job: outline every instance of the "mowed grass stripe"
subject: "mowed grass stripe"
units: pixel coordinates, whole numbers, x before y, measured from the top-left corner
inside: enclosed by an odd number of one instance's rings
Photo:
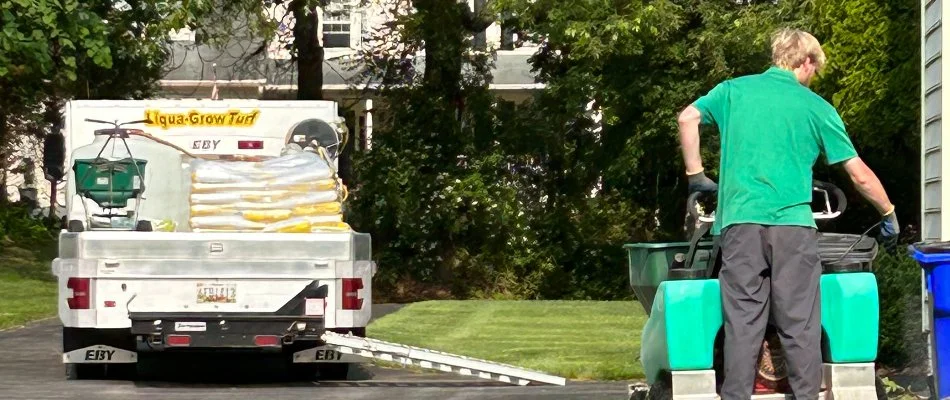
[[[24,279],[7,274],[0,276],[0,329],[5,329],[31,321],[57,315],[56,300],[57,296],[56,283],[30,279]]]
[[[377,339],[510,364],[578,380],[610,380],[642,378],[642,370],[638,362],[641,331],[647,317],[637,302],[560,301],[487,301],[435,301],[415,303],[376,321],[368,327],[368,335]]]

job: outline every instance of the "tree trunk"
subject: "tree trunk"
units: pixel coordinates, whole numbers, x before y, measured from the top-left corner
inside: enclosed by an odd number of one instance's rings
[[[8,115],[2,111],[0,107],[0,205],[7,204],[8,202],[6,189],[8,153],[9,150],[7,144],[9,141],[10,134],[9,127],[7,123]]]
[[[322,100],[324,49],[322,43],[322,38],[318,36],[319,16],[319,8],[324,5],[312,0],[294,0],[290,5],[294,15],[294,44],[297,50],[297,100]]]
[[[452,0],[420,0],[414,3],[423,21],[420,25],[422,38],[425,48],[423,83],[429,93],[441,97],[445,100],[456,101],[460,94],[461,74],[464,46],[464,36],[465,32],[461,25],[462,21],[462,13],[456,2]]]
[[[494,20],[486,11],[490,6],[490,1],[486,1],[484,5],[474,12],[465,4],[461,4],[453,0],[418,0],[414,4],[423,20],[421,24],[421,37],[425,44],[425,67],[423,83],[430,92],[454,103],[458,107],[462,106],[461,86],[462,82],[462,69],[467,36],[483,32]]]

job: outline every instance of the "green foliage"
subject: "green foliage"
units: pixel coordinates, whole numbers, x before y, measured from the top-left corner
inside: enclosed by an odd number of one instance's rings
[[[0,207],[0,240],[10,243],[24,244],[49,242],[55,239],[54,226],[51,221],[41,218],[35,218],[30,215],[31,209],[24,203],[8,203]]]
[[[401,267],[380,272],[378,285],[395,285],[400,278],[440,285],[452,285],[451,290],[464,296],[471,290],[489,285],[494,272],[517,267],[516,255],[520,253],[530,233],[524,217],[517,206],[517,191],[508,184],[509,174],[497,143],[477,140],[479,133],[492,133],[493,129],[469,118],[465,127],[453,122],[453,114],[440,102],[418,89],[390,92],[390,99],[397,99],[412,108],[396,115],[389,125],[394,129],[376,136],[373,152],[354,156],[354,165],[358,165],[352,189],[353,201],[348,218],[357,229],[372,232],[382,263]],[[452,130],[432,131],[432,126],[440,126]],[[490,115],[474,114],[491,122]]]
[[[809,26],[823,43],[823,47],[829,59],[827,67],[814,86],[815,90],[837,107],[861,156],[878,175],[897,209],[899,220],[904,224],[916,225],[919,219],[920,183],[920,27],[919,2],[910,0],[891,1],[875,0],[816,0],[811,7]],[[868,224],[866,216],[875,215],[875,210],[850,189],[852,205],[845,221],[853,230]],[[847,178],[839,173],[840,178],[845,183]],[[846,190],[851,185],[840,185]],[[857,217],[865,220],[857,223]]]
[[[533,68],[547,88],[527,103],[516,105],[494,100],[484,91],[484,65],[468,58],[474,72],[460,79],[448,73],[418,86],[407,58],[397,52],[368,52],[364,58],[390,88],[382,92],[390,118],[376,125],[373,151],[355,156],[356,172],[350,218],[356,228],[373,234],[381,267],[380,293],[392,295],[414,283],[439,290],[437,296],[519,298],[629,298],[622,245],[632,241],[683,241],[685,189],[675,116],[683,107],[724,79],[764,71],[770,64],[770,34],[780,26],[795,26],[813,30],[826,45],[831,62],[815,89],[839,105],[859,147],[894,193],[915,182],[893,167],[895,154],[907,154],[910,138],[895,147],[895,135],[905,135],[916,122],[911,89],[885,99],[900,78],[917,82],[914,45],[892,52],[899,40],[915,40],[897,28],[915,10],[908,1],[862,13],[868,1],[818,1],[801,4],[761,1],[737,3],[688,0],[613,3],[581,2],[565,8],[555,0],[497,0],[491,6],[542,47],[532,59]],[[399,42],[409,48],[434,45],[423,37],[457,38],[459,26],[433,23],[424,13],[400,16]],[[878,218],[854,198],[848,220],[835,226],[836,231],[859,232]],[[713,176],[718,162],[718,132],[702,131],[704,162]],[[464,59],[465,50],[438,42],[439,59]],[[888,275],[888,302],[906,289]],[[895,194],[908,214],[916,208],[910,198]],[[848,180],[828,179],[848,190]],[[898,363],[901,350],[888,342]],[[885,140],[876,135],[883,128],[891,137]],[[426,92],[420,87],[437,85],[439,89]]]
[[[0,280],[10,276],[29,280],[50,282],[55,280],[49,270],[50,262],[55,257],[57,245],[58,221],[51,221],[42,217],[33,217],[29,206],[24,203],[8,203],[0,208]]]
[[[94,13],[89,3],[76,0],[17,0],[0,2],[0,25],[0,78],[5,90],[27,95],[36,87],[22,84],[48,79],[58,83],[77,80],[77,57],[90,57],[96,65],[108,68],[112,65],[111,51],[106,42],[107,24]],[[19,81],[17,85],[9,85],[14,81]]]
[[[0,205],[0,294],[0,309],[4,310],[0,315],[0,329],[5,329],[14,325],[56,314],[56,281],[50,270],[50,264],[56,253],[56,237],[57,227],[50,221],[30,216],[30,208],[22,203]]]
[[[911,366],[919,366],[922,360],[926,359],[926,345],[925,338],[921,332],[921,270],[916,261],[905,255],[892,255],[882,252],[875,261],[874,269],[878,282],[880,298],[880,320],[879,353],[878,362],[891,368],[899,369]]]
[[[42,137],[49,133],[57,133],[53,127],[61,123],[60,108],[65,100],[76,98],[110,99],[143,98],[153,93],[154,84],[163,74],[162,68],[168,56],[165,46],[170,31],[181,27],[205,6],[206,2],[168,2],[116,2],[103,0],[80,1],[74,0],[0,0],[0,91],[4,94],[0,100],[0,170],[8,168],[10,150],[32,138]]]

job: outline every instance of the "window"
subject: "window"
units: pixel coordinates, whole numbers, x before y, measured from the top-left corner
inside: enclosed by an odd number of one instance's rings
[[[325,48],[355,48],[359,46],[361,37],[360,15],[355,2],[351,0],[329,0],[327,6],[323,12],[323,40]]]

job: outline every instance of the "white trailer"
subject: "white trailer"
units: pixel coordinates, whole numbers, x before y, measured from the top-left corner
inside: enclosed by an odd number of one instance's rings
[[[188,227],[188,173],[180,151],[169,148],[170,154],[148,154],[150,169],[145,169],[145,194],[138,211],[140,219],[173,220],[178,226],[170,232],[148,231],[72,229],[92,203],[77,195],[71,155],[94,141],[93,131],[110,127],[85,120],[152,121],[128,126],[171,143],[195,155],[222,157],[280,155],[288,143],[306,143],[316,138],[333,151],[333,144],[326,141],[343,126],[335,103],[327,101],[190,100],[155,100],[147,101],[71,101],[66,107],[64,130],[67,178],[65,206],[71,228],[60,233],[59,253],[51,268],[59,283],[59,317],[63,325],[63,358],[69,378],[97,377],[108,371],[134,367],[140,352],[234,351],[283,352],[291,366],[335,378],[345,377],[349,364],[367,359],[338,351],[320,338],[325,331],[363,336],[370,318],[372,282],[376,267],[372,260],[370,235],[356,232],[299,233],[193,232]]]

